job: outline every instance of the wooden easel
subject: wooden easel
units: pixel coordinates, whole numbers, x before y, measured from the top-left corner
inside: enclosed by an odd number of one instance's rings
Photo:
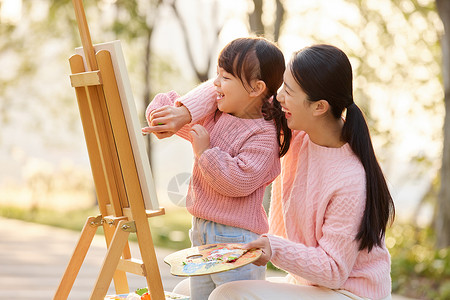
[[[75,88],[79,108],[99,205],[100,215],[87,219],[76,247],[55,294],[54,299],[67,299],[98,227],[103,226],[108,250],[90,299],[104,299],[113,278],[116,294],[124,294],[129,292],[126,272],[145,276],[152,300],[165,299],[163,288],[149,225],[147,218],[164,214],[164,208],[146,210],[142,188],[142,183],[139,179],[138,166],[133,151],[116,80],[110,52],[102,49],[95,54],[86,20],[82,0],[73,0],[76,15],[84,52],[85,62],[81,55],[73,55],[69,60],[72,74],[71,83]],[[130,232],[136,232],[142,260],[135,259],[131,257],[128,239]]]

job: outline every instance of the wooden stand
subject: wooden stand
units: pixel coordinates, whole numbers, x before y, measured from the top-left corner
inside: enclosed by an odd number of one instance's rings
[[[95,54],[84,12],[82,0],[73,0],[83,47],[85,60],[81,55],[73,55],[69,60],[72,74],[71,83],[75,88],[82,123],[98,199],[100,215],[87,218],[79,240],[53,299],[67,299],[98,227],[103,226],[108,250],[90,299],[104,299],[113,278],[117,294],[129,293],[126,273],[132,273],[146,277],[150,295],[153,300],[165,299],[163,288],[149,225],[147,218],[164,214],[164,208],[146,210],[141,180],[139,180],[139,166],[133,150],[115,75],[110,52],[102,50]],[[132,259],[128,242],[130,232],[136,233],[142,260]]]

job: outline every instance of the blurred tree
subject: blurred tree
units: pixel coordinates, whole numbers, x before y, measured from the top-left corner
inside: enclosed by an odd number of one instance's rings
[[[443,146],[441,168],[441,182],[439,195],[434,199],[435,215],[432,221],[436,231],[436,247],[441,248],[450,246],[450,186],[445,183],[450,181],[450,119],[449,112],[450,72],[450,35],[446,32],[450,31],[450,1],[442,0],[436,0],[436,7],[432,1],[422,1],[414,0],[408,1],[395,0],[390,1],[391,9],[396,11],[396,18],[401,17],[408,23],[417,25],[416,31],[407,35],[407,38],[415,40],[414,45],[423,45],[421,52],[405,51],[403,59],[394,61],[395,77],[383,71],[383,67],[378,64],[370,63],[370,57],[377,55],[375,51],[361,55],[361,53],[354,53],[353,57],[358,60],[358,67],[355,73],[368,81],[377,82],[383,82],[387,85],[392,85],[399,79],[404,82],[414,82],[425,86],[430,79],[426,76],[416,75],[411,66],[427,65],[429,69],[433,68],[431,64],[436,64],[439,60],[441,54],[443,61],[443,77],[445,93],[445,113],[443,129]],[[348,0],[359,8],[363,24],[358,34],[365,49],[371,49],[375,40],[379,48],[388,50],[392,55],[399,51],[395,49],[404,39],[401,35],[401,29],[392,25],[392,19],[383,12],[381,8],[363,0]],[[394,138],[390,128],[381,131],[381,119],[374,118],[370,113],[369,103],[366,103],[365,110],[368,114],[372,129],[378,134],[384,134],[386,143]],[[438,108],[443,107],[439,104],[443,99],[439,97],[431,100],[427,103],[422,103],[423,94],[415,93],[416,102],[432,114],[438,115]],[[442,54],[438,50],[439,34],[434,25],[435,13],[436,8],[439,14],[444,26],[444,34],[441,40]],[[432,163],[422,153],[418,153],[411,162],[423,170],[430,168]],[[363,99],[371,99],[366,90],[358,90],[359,97]],[[380,57],[375,60],[386,65],[388,60],[384,57]],[[425,202],[425,196],[423,200],[418,206],[415,216]],[[386,107],[387,113],[395,114],[394,110]],[[388,52],[379,52],[384,56]],[[433,57],[432,61],[426,57]],[[395,166],[394,161],[390,165]],[[354,32],[355,27],[351,27]],[[375,25],[378,29],[374,30]]]
[[[50,144],[56,146],[61,146],[61,142],[56,138],[55,129],[68,132],[73,129],[77,114],[72,112],[70,105],[73,98],[60,88],[54,86],[57,71],[49,73],[49,68],[53,68],[55,64],[59,64],[59,52],[65,45],[67,39],[56,41],[56,33],[64,31],[65,37],[71,36],[71,31],[64,27],[50,25],[47,10],[51,4],[50,1],[11,0],[7,3],[14,3],[19,8],[17,19],[11,20],[3,17],[0,21],[0,62],[2,66],[2,72],[0,72],[0,122],[4,126],[1,135],[5,135],[8,127],[19,121],[22,126],[27,126],[27,134],[33,136],[36,132]],[[14,142],[10,139],[3,146],[15,147],[7,144]],[[44,59],[48,62],[45,67],[41,65]],[[55,105],[54,98],[57,98],[60,105]],[[48,94],[48,90],[52,91],[50,98]],[[8,1],[2,1],[2,6]],[[26,118],[27,115],[32,117]]]
[[[143,78],[142,82],[144,83],[142,98],[143,107],[146,108],[150,102],[152,97],[151,67],[153,58],[152,45],[152,39],[157,18],[159,6],[162,4],[162,0],[151,0],[147,1],[129,0],[117,0],[114,4],[116,8],[116,17],[113,23],[112,30],[120,37],[125,37],[129,42],[138,41],[140,42],[144,50],[143,57]],[[150,134],[146,139],[148,155],[150,163],[151,165],[151,151]]]
[[[5,23],[0,20],[0,36],[2,37],[0,40],[0,62],[4,57],[21,53],[23,50],[23,43],[18,42],[18,37],[16,33],[16,26],[12,24]],[[10,72],[0,75],[0,99],[3,101],[0,101],[0,123],[7,123],[9,119],[9,113],[10,113],[8,109],[12,103],[12,97],[6,96],[6,92],[8,87],[19,79],[19,72]],[[28,63],[23,64],[23,68],[30,71],[34,68],[29,65],[29,61]]]
[[[166,2],[172,9],[182,31],[185,48],[189,61],[191,67],[198,81],[202,82],[209,79],[209,72],[211,65],[215,58],[216,50],[215,46],[218,42],[219,36],[223,28],[223,24],[219,20],[218,15],[219,1],[213,1],[210,3],[211,13],[211,24],[200,25],[200,28],[196,27],[198,31],[208,32],[207,28],[212,28],[211,41],[207,40],[207,35],[203,36],[202,46],[205,51],[206,48],[206,55],[204,55],[206,64],[200,64],[196,62],[193,52],[194,41],[191,37],[188,26],[192,27],[191,23],[188,24],[180,12],[179,5],[180,3],[176,0],[170,0]],[[248,13],[248,24],[251,32],[259,36],[264,36],[278,43],[278,41],[285,16],[285,11],[283,3],[279,0],[275,0],[275,18],[272,24],[264,24],[263,19],[264,9],[263,4],[263,0],[251,0],[252,6],[252,11]],[[198,65],[206,65],[202,68]]]
[[[448,184],[450,181],[450,1],[446,0],[436,0],[436,8],[444,26],[444,32],[441,38],[442,58],[442,72],[443,78],[445,111],[446,111],[443,129],[444,133],[442,159],[441,174],[441,180],[440,191],[437,204],[436,213],[435,228],[437,236],[437,247],[441,248],[450,247],[450,185]]]
[[[272,24],[264,24],[263,19],[263,15],[264,11],[263,6],[263,0],[252,0],[253,6],[253,10],[248,13],[248,20],[250,28],[250,31],[254,33],[259,36],[263,36],[268,38],[274,41],[274,42],[278,42],[280,34],[285,17],[285,9],[282,1],[278,0],[275,0],[275,18]],[[271,32],[269,32],[268,28],[272,28]]]
[[[134,45],[137,44],[137,54],[143,62],[142,67],[142,76],[143,90],[140,100],[144,108],[148,106],[152,93],[151,66],[153,58],[152,45],[152,39],[157,17],[162,0],[151,0],[147,1],[131,0],[117,0],[113,2],[87,0],[83,1],[92,37],[93,43],[104,42],[108,40],[99,40],[99,36],[103,39],[124,39],[126,43]],[[72,39],[75,45],[79,45],[79,36],[73,11],[72,0],[51,0],[51,4],[49,12],[49,18],[50,24],[54,24],[69,21],[62,28],[71,32]],[[91,21],[89,17],[90,8],[96,9],[95,18],[98,22]],[[151,162],[150,135],[146,139],[148,154]],[[102,10],[107,14],[113,10],[113,18],[102,18]]]
[[[346,0],[351,3],[359,10],[360,17],[358,26],[341,19],[341,24],[345,26],[341,36],[345,35],[344,30],[349,30],[360,39],[358,47],[352,47],[347,51],[356,62],[354,71],[357,83],[365,83],[370,82],[387,86],[405,86],[405,79],[411,79],[407,82],[425,83],[427,79],[417,78],[415,72],[411,72],[411,65],[419,65],[424,64],[423,57],[416,52],[410,51],[404,47],[407,40],[402,38],[403,30],[408,31],[414,22],[429,25],[424,28],[417,28],[417,32],[407,37],[417,46],[421,45],[424,52],[427,51],[426,55],[433,57],[434,61],[438,59],[434,44],[428,44],[424,37],[427,33],[428,29],[433,26],[434,8],[432,4],[415,0],[409,1],[398,0],[386,1],[390,8],[381,4],[375,5],[369,1],[361,0]],[[372,105],[378,101],[370,101],[372,97],[368,89],[361,88],[365,84],[360,84],[355,91],[356,97],[359,101],[369,120],[371,128],[377,135],[384,135],[386,144],[393,139],[391,130],[382,124],[384,120],[375,117],[372,113]],[[392,106],[386,106],[386,114],[395,115]],[[425,105],[430,109],[435,108],[435,103],[424,104],[420,101],[416,101],[421,105]],[[435,99],[437,104],[441,99]],[[418,98],[423,96],[413,95]],[[401,24],[406,28],[400,28]],[[437,39],[432,37],[428,40]]]
[[[218,15],[218,2],[214,0],[211,5],[211,23],[206,24],[202,23],[197,30],[206,33],[208,28],[212,28],[211,41],[208,41],[208,35],[206,34],[202,36],[202,47],[206,52],[205,58],[204,60],[206,63],[204,68],[199,67],[199,64],[197,64],[193,53],[193,40],[190,35],[189,32],[188,24],[180,13],[177,0],[170,0],[168,3],[172,9],[181,29],[185,48],[191,68],[194,72],[196,77],[199,82],[203,82],[209,79],[209,71],[211,67],[211,63],[214,61],[216,52],[216,47],[223,24],[219,23],[219,18],[215,17]],[[190,23],[189,21],[189,26],[193,26]]]
[[[120,37],[124,37],[129,41],[138,40],[142,43],[144,51],[143,66],[144,71],[143,76],[144,87],[143,92],[142,99],[145,108],[149,104],[151,96],[151,86],[150,73],[153,53],[152,52],[152,38],[158,13],[158,7],[162,4],[162,0],[151,0],[147,1],[129,0],[117,0],[114,4],[116,8],[116,17],[113,23],[112,30]]]
[[[25,36],[23,31],[24,25],[20,19],[21,15],[30,10],[30,3],[26,3],[22,6],[19,6],[20,11],[15,12],[17,18],[7,18],[6,13],[2,13],[6,3],[0,2],[0,63],[2,63],[3,72],[0,72],[0,123],[5,124],[9,122],[12,112],[11,107],[17,105],[12,94],[8,92],[10,87],[33,75],[36,70],[37,62],[33,60],[32,54],[25,40]],[[31,20],[28,21],[32,24],[36,24]],[[38,35],[38,32],[33,32],[34,35]]]
[[[372,132],[383,151],[378,152],[380,159],[388,169],[394,170],[397,166],[397,148],[392,146],[393,141],[404,139],[409,133],[400,126],[395,126],[394,120],[400,119],[399,108],[400,102],[409,118],[415,118],[420,115],[433,117],[442,115],[442,99],[440,94],[427,95],[421,90],[432,85],[430,79],[438,70],[440,55],[439,50],[439,41],[436,23],[437,17],[433,1],[419,1],[415,0],[407,1],[397,0],[376,2],[360,0],[346,0],[359,10],[359,18],[354,21],[350,18],[343,18],[339,23],[345,27],[339,29],[345,44],[350,45],[348,52],[353,60],[355,79],[355,97],[366,114]],[[414,171],[405,173],[401,179],[403,183],[414,178],[434,177],[429,170],[436,170],[439,164],[433,155],[425,151],[426,147],[418,147],[416,153],[411,153],[411,169],[414,165]],[[398,91],[409,98],[408,102],[391,96]],[[345,41],[345,37],[351,36],[345,32],[351,32],[358,38],[358,42]],[[383,97],[374,98],[373,91],[386,90],[380,93]],[[435,141],[441,141],[441,134],[436,134]],[[381,115],[376,107],[378,107],[384,107]],[[432,90],[437,91],[438,86],[434,86]],[[426,202],[422,201],[418,207]]]
[[[342,48],[350,57],[354,73],[354,98],[365,113],[372,133],[378,156],[386,173],[393,176],[397,183],[395,188],[397,192],[409,184],[422,183],[434,176],[441,164],[436,158],[441,154],[439,149],[442,139],[439,129],[443,108],[443,104],[440,84],[436,76],[439,72],[440,51],[438,34],[441,27],[433,0],[380,0],[376,1],[358,0],[346,0],[339,3],[329,2],[326,8],[317,3],[310,2],[303,8],[299,1],[294,13],[291,9],[281,38],[282,45],[285,37],[298,38],[300,43],[330,43]],[[427,142],[414,143],[420,135],[434,127],[438,130],[427,134]],[[408,166],[403,170],[399,168],[398,159],[406,160]],[[298,2],[285,0],[285,6],[291,8]],[[408,150],[400,152],[398,146],[405,145],[409,141]],[[427,124],[419,128],[410,126],[404,123]],[[301,21],[294,23],[298,28],[292,30],[291,21],[295,18]],[[414,141],[411,134],[415,135]]]

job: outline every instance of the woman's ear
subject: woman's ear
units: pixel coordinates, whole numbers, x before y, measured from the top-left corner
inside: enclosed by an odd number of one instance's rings
[[[315,116],[319,116],[323,115],[329,110],[330,106],[327,100],[319,100],[315,102],[314,103],[313,115]]]
[[[256,80],[251,86],[251,90],[252,89],[249,94],[249,95],[253,97],[257,97],[261,95],[265,91],[266,87],[266,85],[264,81],[260,80]]]

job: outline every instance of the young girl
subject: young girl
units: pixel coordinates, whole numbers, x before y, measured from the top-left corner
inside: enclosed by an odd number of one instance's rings
[[[164,134],[170,114],[177,106],[184,106],[189,109],[191,105],[200,102],[208,103],[209,107],[200,106],[199,110],[207,109],[213,112],[196,121],[194,126],[184,128],[176,133],[191,141],[195,158],[193,171],[186,200],[188,211],[194,216],[190,237],[193,246],[216,243],[247,243],[256,239],[262,234],[268,232],[268,222],[262,203],[265,188],[277,177],[280,171],[279,157],[285,154],[289,145],[290,133],[280,106],[275,97],[281,84],[285,66],[283,54],[276,45],[263,38],[241,38],[233,41],[224,48],[219,55],[216,80],[205,83],[181,98],[174,92],[157,95],[148,108],[146,114],[149,125],[143,132],[159,131],[159,137]],[[207,299],[209,295],[217,286],[229,281],[249,279],[264,279],[265,267],[249,265],[227,272],[190,278],[190,291],[191,299]]]
[[[358,299],[391,299],[390,256],[384,242],[385,231],[388,221],[394,217],[394,205],[384,177],[375,155],[367,125],[362,113],[353,100],[351,65],[346,55],[338,48],[328,45],[313,45],[295,53],[285,72],[283,87],[278,97],[287,118],[289,128],[294,130],[289,152],[283,157],[281,174],[273,183],[269,222],[269,233],[243,247],[263,249],[263,255],[255,264],[264,265],[270,260],[273,264],[288,272],[288,277],[242,282],[231,282],[218,287],[211,295],[210,299]],[[168,120],[171,125],[167,134],[175,131],[189,119],[189,112],[179,109],[177,114],[185,117]],[[197,108],[193,107],[188,110],[196,113]],[[195,113],[195,118],[199,118],[202,114]]]

